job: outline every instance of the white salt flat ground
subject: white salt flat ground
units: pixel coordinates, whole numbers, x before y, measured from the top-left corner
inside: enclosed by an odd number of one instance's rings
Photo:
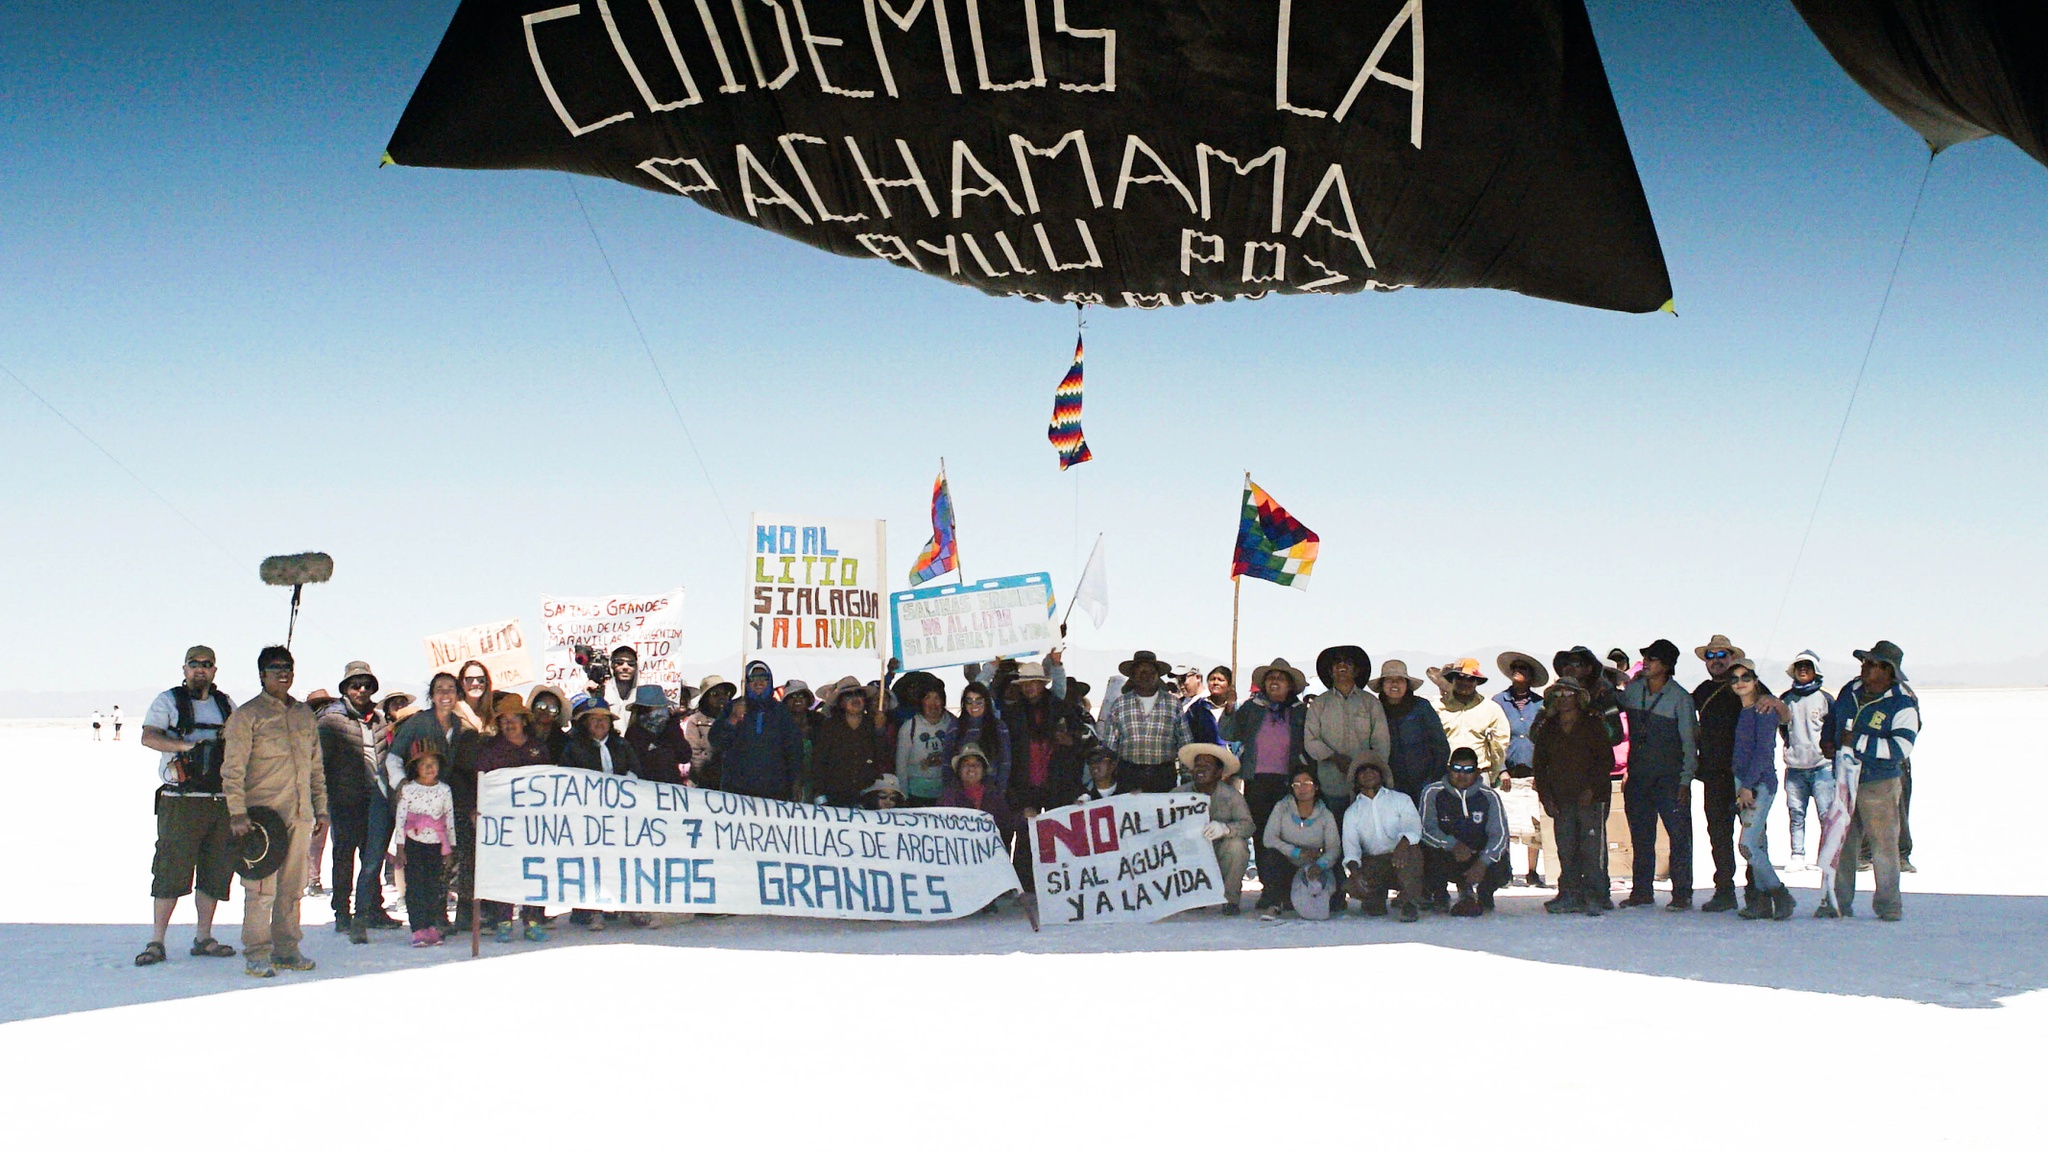
[[[1795,876],[1801,916],[1783,925],[1644,910],[1591,920],[1542,914],[1539,894],[1503,894],[1500,914],[1477,921],[1223,922],[1206,913],[1146,927],[1030,931],[1020,912],[920,927],[736,918],[593,937],[570,928],[547,944],[411,950],[395,932],[352,948],[326,929],[324,899],[309,900],[307,949],[321,969],[252,986],[235,962],[187,958],[190,927],[173,927],[169,964],[135,970],[146,915],[153,758],[132,743],[94,745],[83,728],[0,725],[0,1094],[13,1147],[266,1145],[357,1148],[407,1139],[507,1148],[556,1143],[725,1140],[757,1147],[1163,1146],[1188,1140],[1355,1147],[1386,1140],[1508,1142],[1519,1148],[1708,1147],[1740,1142],[1865,1147],[2041,1147],[2048,989],[2048,884],[2034,802],[2048,768],[2035,735],[2048,723],[2048,691],[1926,693],[1928,732],[1916,761],[1916,862],[1903,923],[1810,920],[1812,873]],[[235,943],[240,901],[225,908],[219,935]]]

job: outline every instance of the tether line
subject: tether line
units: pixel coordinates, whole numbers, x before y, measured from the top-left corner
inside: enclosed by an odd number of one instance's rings
[[[1768,654],[1774,650],[1775,637],[1792,593],[1834,468],[1884,319],[1931,173],[1935,153],[1930,150],[1907,223],[1900,239],[1891,270],[1840,423],[1789,574],[1784,592],[1763,651]]]
[[[657,380],[676,418],[732,538],[736,545],[740,544],[740,538],[705,461],[626,292],[576,185],[573,177],[565,173],[564,177],[620,300],[642,346]]]

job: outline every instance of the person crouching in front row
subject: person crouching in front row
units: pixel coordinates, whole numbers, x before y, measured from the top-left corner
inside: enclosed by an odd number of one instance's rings
[[[1240,759],[1225,746],[1210,743],[1184,744],[1178,755],[1181,766],[1190,772],[1191,782],[1175,791],[1204,794],[1210,798],[1208,823],[1203,828],[1203,836],[1212,846],[1221,872],[1224,901],[1219,913],[1226,916],[1239,916],[1243,881],[1250,854],[1250,840],[1257,828],[1245,799],[1227,782],[1239,772]]]
[[[405,899],[413,947],[427,947],[442,943],[440,927],[446,912],[445,858],[455,851],[454,805],[451,788],[439,779],[443,765],[440,753],[429,750],[413,757],[406,765],[406,783],[401,787],[394,810],[394,819],[405,860],[407,881]]]
[[[1344,816],[1342,836],[1343,859],[1348,875],[1347,886],[1366,916],[1387,915],[1389,887],[1399,888],[1398,916],[1403,923],[1418,920],[1418,898],[1424,893],[1421,820],[1413,802],[1405,794],[1387,786],[1390,772],[1376,756],[1362,760],[1353,770],[1354,797]]]
[[[1495,891],[1508,882],[1510,866],[1505,857],[1508,839],[1505,813],[1498,794],[1480,783],[1477,756],[1471,748],[1459,748],[1452,751],[1447,776],[1425,788],[1419,810],[1425,847],[1425,866],[1433,899],[1442,899],[1442,885],[1448,881],[1456,884],[1459,895],[1449,912],[1454,916],[1475,917],[1493,908]]]

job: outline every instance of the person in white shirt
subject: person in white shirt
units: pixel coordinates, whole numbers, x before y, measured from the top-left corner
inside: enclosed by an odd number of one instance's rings
[[[1408,795],[1386,786],[1388,770],[1378,758],[1370,754],[1353,769],[1354,798],[1344,817],[1342,840],[1343,860],[1348,874],[1347,887],[1360,902],[1365,916],[1386,916],[1388,909],[1388,889],[1399,888],[1398,915],[1403,923],[1418,920],[1417,900],[1423,889],[1422,827],[1418,811]]]

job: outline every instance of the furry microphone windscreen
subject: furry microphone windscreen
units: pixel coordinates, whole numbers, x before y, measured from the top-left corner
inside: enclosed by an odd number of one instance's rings
[[[333,561],[329,555],[322,553],[302,553],[268,557],[261,564],[260,573],[263,584],[279,586],[293,586],[329,582],[333,571]]]

